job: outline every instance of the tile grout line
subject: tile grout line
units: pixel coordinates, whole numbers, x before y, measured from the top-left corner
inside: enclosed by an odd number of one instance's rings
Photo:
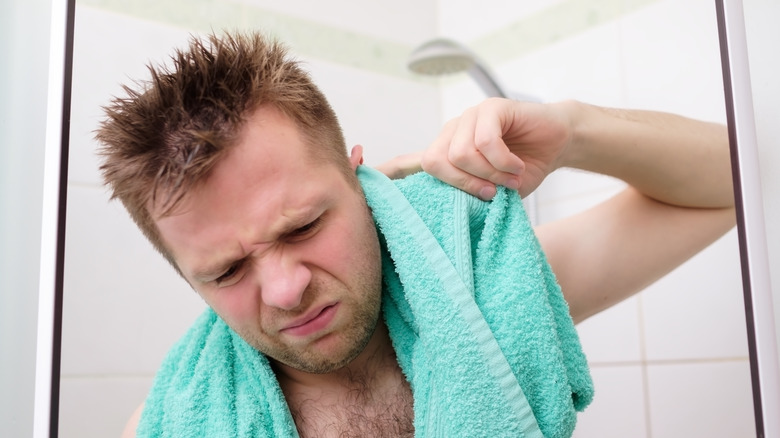
[[[742,362],[749,362],[749,356],[725,356],[723,357],[701,358],[656,359],[615,361],[607,361],[589,362],[589,366],[598,368],[603,367],[640,366],[644,364],[651,366],[676,365],[691,365],[698,364],[719,363]]]
[[[646,344],[646,335],[642,293],[637,296],[637,309],[639,336],[639,342],[641,369],[643,393],[644,405],[644,413],[646,425],[646,430],[647,438],[652,438],[652,427],[651,422],[652,418],[650,404],[650,389],[648,371]]]
[[[61,379],[85,380],[90,379],[141,379],[154,378],[155,372],[149,373],[93,373],[61,373]]]

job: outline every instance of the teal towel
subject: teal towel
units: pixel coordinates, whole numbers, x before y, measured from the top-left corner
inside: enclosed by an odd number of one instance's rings
[[[492,202],[483,202],[422,173],[394,182],[372,169],[361,167],[357,171],[382,239],[384,279],[383,312],[397,356],[414,394],[415,435],[421,437],[571,437],[576,421],[576,413],[591,402],[594,390],[585,359],[565,301],[535,237],[516,193],[500,188]],[[138,437],[192,436],[225,437],[248,436],[297,437],[294,423],[267,359],[256,352],[209,310],[205,312],[164,361],[149,396],[138,429]]]
[[[361,181],[385,246],[383,267],[387,291],[384,304],[385,317],[401,366],[411,383],[415,400],[415,426],[418,436],[465,437],[539,437],[558,438],[571,436],[576,422],[576,410],[582,410],[592,400],[593,388],[586,362],[566,304],[516,193],[500,187],[492,202],[483,202],[422,173],[391,184],[381,173],[360,168]]]

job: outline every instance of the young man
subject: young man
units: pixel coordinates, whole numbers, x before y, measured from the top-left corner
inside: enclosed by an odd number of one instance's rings
[[[152,69],[152,79],[144,90],[127,89],[128,97],[114,100],[97,135],[103,146],[105,180],[150,241],[239,338],[266,357],[300,436],[410,436],[423,425],[415,394],[422,385],[401,367],[382,315],[383,246],[356,174],[363,157],[359,145],[348,156],[337,120],[324,97],[280,46],[255,35],[194,40],[188,51],[177,52],[172,70]],[[540,105],[492,98],[447,124],[428,152],[401,158],[380,167],[388,175],[399,178],[421,169],[481,199],[490,200],[501,185],[529,195],[554,169],[572,167],[618,177],[629,184],[623,192],[587,212],[536,228],[536,236],[557,278],[574,321],[580,321],[644,288],[725,233],[734,223],[727,138],[724,127],[660,113],[604,109],[575,102]],[[159,396],[145,414],[139,434],[161,434],[161,420],[188,390],[170,387],[158,376]],[[125,432],[134,437],[140,408]],[[198,357],[204,363],[205,348],[182,358]],[[245,397],[240,392],[225,400],[227,405]],[[192,429],[213,437],[200,423]],[[260,435],[255,425],[242,429]],[[203,385],[213,385],[213,375]]]

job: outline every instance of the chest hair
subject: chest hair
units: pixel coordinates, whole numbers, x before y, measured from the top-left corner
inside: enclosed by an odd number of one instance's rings
[[[393,384],[380,389],[374,388],[365,381],[353,381],[354,385],[337,397],[325,397],[314,399],[304,399],[290,406],[294,421],[302,438],[355,437],[375,437],[379,438],[390,437],[414,437],[413,416],[413,397],[407,381],[400,375],[400,379],[394,379]],[[325,398],[337,400],[333,402],[324,402]]]

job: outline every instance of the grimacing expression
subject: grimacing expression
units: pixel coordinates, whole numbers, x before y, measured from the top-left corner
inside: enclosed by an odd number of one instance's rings
[[[333,164],[315,163],[307,155],[308,148],[297,127],[290,119],[272,107],[260,107],[247,119],[237,143],[213,169],[207,181],[186,194],[181,203],[171,214],[155,219],[162,238],[185,278],[225,322],[252,346],[278,362],[305,372],[326,373],[346,365],[362,351],[374,332],[379,316],[381,293],[381,264],[376,230],[363,196]],[[353,153],[350,163],[354,171],[361,158]]]

